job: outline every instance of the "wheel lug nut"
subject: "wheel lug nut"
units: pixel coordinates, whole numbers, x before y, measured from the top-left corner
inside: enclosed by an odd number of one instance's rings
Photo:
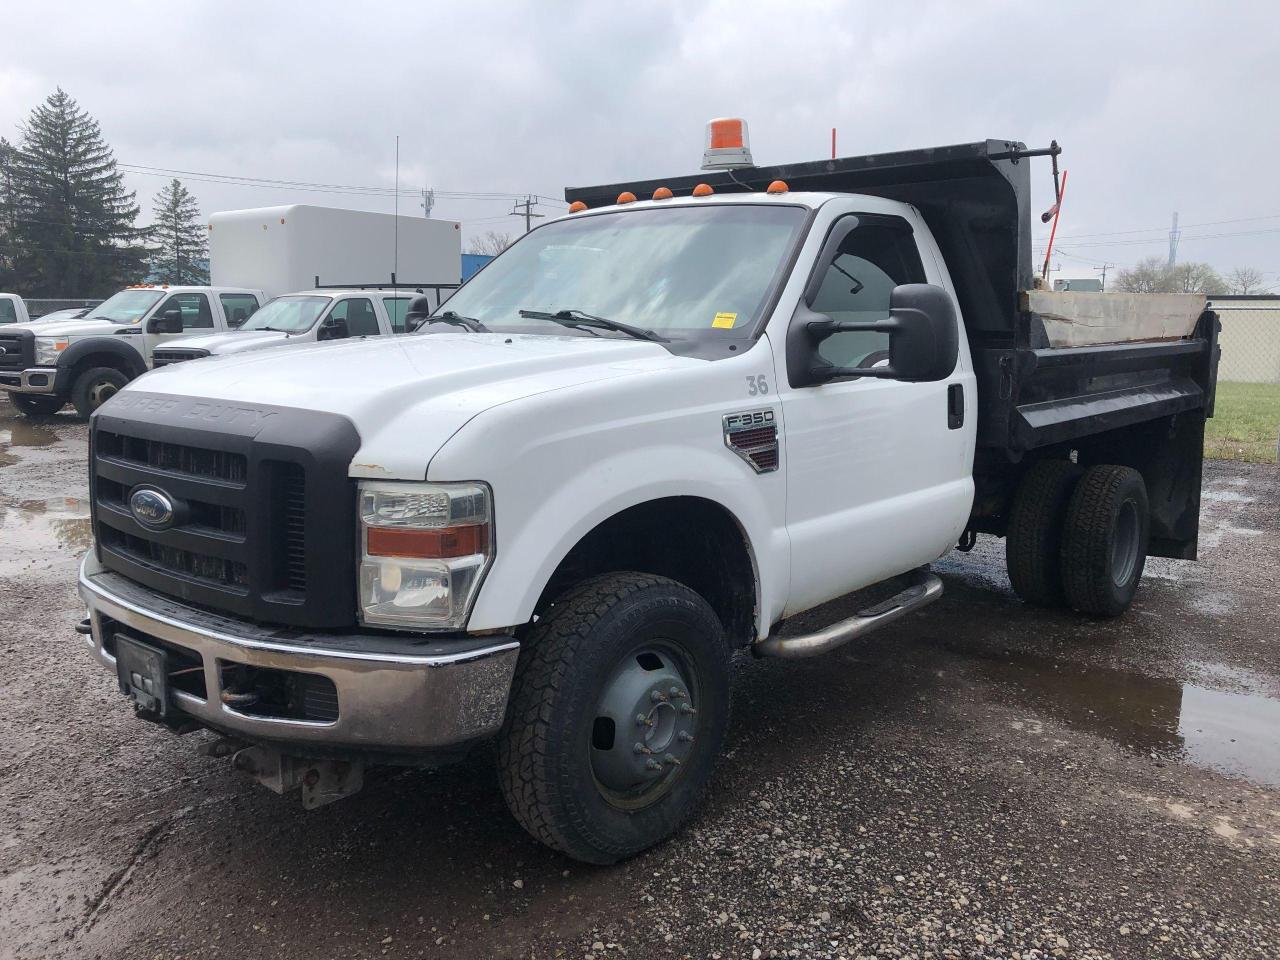
[[[673,755],[669,753],[664,756],[663,761],[674,766],[680,766],[680,760]]]
[[[638,742],[634,744],[633,752],[637,754],[652,754],[652,749]]]
[[[673,698],[682,700],[687,698],[686,692],[675,686],[672,686],[669,691],[670,696]]]
[[[645,715],[637,713],[635,720],[637,726],[643,726],[647,725],[648,721]]]
[[[646,763],[646,769],[650,771],[660,771],[662,768],[662,764],[658,761],[654,759],[649,759]]]
[[[661,702],[667,702],[668,697],[659,691],[655,690],[651,692],[651,700],[656,703]]]
[[[681,742],[690,743],[694,741],[694,736],[687,731],[681,731],[678,736],[678,738]]]
[[[680,712],[687,715],[696,715],[697,711],[693,706],[687,703],[682,703],[680,707]]]

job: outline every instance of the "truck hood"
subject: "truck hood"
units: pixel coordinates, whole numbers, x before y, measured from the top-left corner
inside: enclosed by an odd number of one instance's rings
[[[222,356],[284,343],[290,340],[289,335],[280,331],[253,330],[226,332],[184,338],[163,343],[163,348],[198,349],[208,350],[211,354]]]
[[[203,417],[211,421],[235,414],[236,409],[267,405],[337,413],[350,418],[363,442],[350,470],[352,476],[391,479],[423,479],[434,452],[471,418],[493,406],[587,383],[643,374],[701,362],[672,355],[656,343],[602,337],[478,334],[460,332],[298,345],[295,349],[252,351],[213,360],[171,365],[154,370],[121,391],[121,398],[134,391],[212,401]]]
[[[71,321],[58,321],[42,322],[37,319],[23,324],[5,325],[5,330],[30,330],[38,336],[50,336],[69,337],[113,335],[120,331],[136,328],[136,324],[120,324],[105,320],[94,320],[86,319]]]

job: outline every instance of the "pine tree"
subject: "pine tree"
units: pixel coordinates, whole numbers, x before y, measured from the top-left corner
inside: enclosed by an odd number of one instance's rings
[[[145,249],[140,244],[141,234],[134,224],[139,211],[133,192],[127,191],[110,147],[104,142],[99,124],[60,88],[33,111],[20,129],[22,139],[9,155],[8,169],[11,185],[8,215],[12,224],[12,283],[27,297],[104,297],[127,283],[143,280]]]
[[[17,242],[14,232],[15,203],[12,174],[12,160],[14,149],[7,139],[0,137],[0,291],[7,291],[14,288],[14,260]]]
[[[152,247],[148,263],[152,281],[173,284],[207,284],[209,279],[206,226],[201,222],[199,208],[195,198],[176,177],[157,193],[153,201],[154,222],[148,233]]]

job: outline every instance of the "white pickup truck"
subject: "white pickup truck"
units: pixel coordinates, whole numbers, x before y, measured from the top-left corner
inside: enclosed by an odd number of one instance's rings
[[[79,572],[84,642],[143,717],[181,731],[204,727],[221,736],[206,748],[311,808],[359,790],[367,764],[437,764],[495,737],[500,781],[511,811],[533,836],[574,858],[605,864],[636,853],[676,831],[707,784],[728,726],[730,655],[809,657],[852,641],[938,597],[943,585],[927,564],[982,532],[1006,537],[1011,581],[1025,600],[1111,617],[1130,604],[1148,554],[1195,559],[1204,419],[1212,412],[1217,318],[1193,297],[1151,313],[1138,300],[1034,290],[1030,253],[1029,166],[1040,151],[1002,140],[568,191],[572,213],[528,232],[410,334],[275,353],[266,378],[250,356],[157,371],[120,392],[92,418],[90,468],[95,545]],[[778,632],[785,619],[861,589],[869,593],[860,614],[804,632]]]
[[[27,307],[23,299],[16,294],[0,293],[0,325],[21,324],[28,322],[29,318]]]
[[[24,323],[0,327],[0,386],[21,413],[31,416],[46,416],[59,412],[69,400],[81,416],[87,417],[111,396],[150,367],[156,347],[199,330],[222,331],[233,328],[255,312],[265,299],[261,291],[234,287],[144,285],[129,287],[95,307],[81,320]]]
[[[153,350],[153,366],[157,368],[179,362],[211,356],[224,356],[286,345],[336,341],[352,337],[385,336],[405,332],[404,318],[414,293],[376,289],[330,289],[326,288],[281,296],[270,301],[237,328],[227,332],[177,339]]]

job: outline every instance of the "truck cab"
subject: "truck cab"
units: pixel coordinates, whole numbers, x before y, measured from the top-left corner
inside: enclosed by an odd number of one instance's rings
[[[404,332],[404,317],[413,294],[379,289],[323,289],[283,295],[272,300],[231,331],[176,339],[156,348],[153,353],[153,367],[160,367],[183,361],[211,356],[225,356],[268,348],[319,342],[334,342],[350,338],[384,336]]]
[[[87,417],[127,383],[150,369],[155,348],[198,331],[222,332],[234,327],[256,311],[265,298],[260,290],[232,287],[141,285],[126,288],[92,309],[82,320],[42,323],[38,320],[0,329],[0,390],[6,391],[18,410],[29,416],[51,415],[71,401],[79,415]]]
[[[0,293],[0,325],[23,324],[29,321],[28,311],[22,298],[14,294],[6,293]]]
[[[494,739],[500,784],[511,812],[533,837],[583,862],[612,863],[664,839],[685,821],[710,778],[728,724],[730,656],[811,657],[852,642],[938,599],[944,586],[928,564],[980,534],[1004,537],[1011,582],[1022,599],[1101,618],[1122,615],[1137,591],[1147,555],[1195,559],[1203,430],[1216,383],[1216,318],[1198,297],[1151,301],[1036,290],[1030,264],[1029,160],[1052,152],[997,140],[889,154],[569,189],[570,213],[532,229],[403,337],[372,337],[271,355],[271,377],[252,376],[264,356],[161,369],[120,392],[92,418],[90,478],[95,544],[80,569],[86,651],[110,671],[140,716],[178,729],[209,728],[238,768],[313,808],[359,790],[369,764],[438,764]],[[780,633],[783,622],[853,592],[855,615]]]

